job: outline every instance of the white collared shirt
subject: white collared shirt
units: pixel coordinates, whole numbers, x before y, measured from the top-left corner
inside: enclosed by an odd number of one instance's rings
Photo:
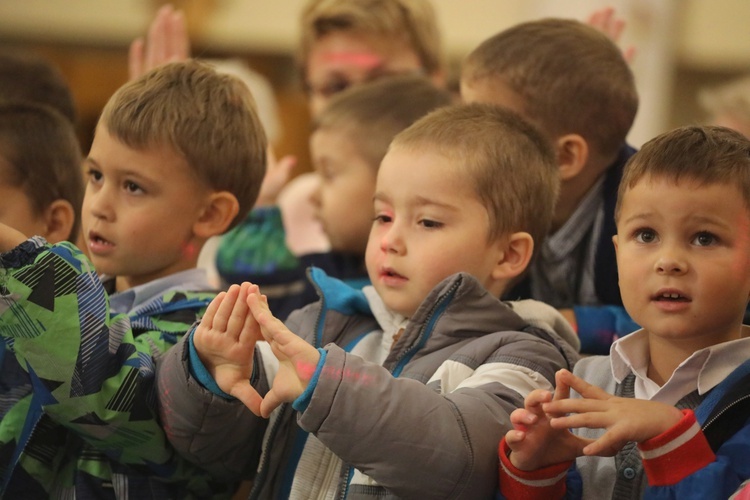
[[[696,351],[679,365],[664,385],[660,386],[646,376],[650,360],[648,335],[645,330],[640,330],[614,342],[610,351],[610,360],[614,379],[619,383],[631,372],[635,374],[634,398],[652,400],[674,405],[685,396],[697,389],[700,395],[705,394],[721,382],[740,365],[750,358],[750,337],[722,343]]]

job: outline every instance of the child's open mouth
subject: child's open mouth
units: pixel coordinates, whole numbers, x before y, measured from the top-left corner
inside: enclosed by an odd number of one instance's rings
[[[689,298],[679,293],[675,292],[664,292],[653,296],[652,300],[660,301],[673,302],[689,302],[690,300]]]

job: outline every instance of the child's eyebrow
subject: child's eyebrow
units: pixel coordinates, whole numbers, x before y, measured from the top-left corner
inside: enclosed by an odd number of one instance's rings
[[[84,164],[91,164],[96,167],[99,167],[99,164],[94,159],[90,157],[86,157],[83,161]]]
[[[414,205],[419,206],[434,206],[445,209],[455,211],[459,208],[454,204],[446,203],[430,198],[419,195],[415,196],[415,201]]]
[[[390,198],[388,196],[381,192],[376,192],[373,196],[373,202],[379,201],[387,203],[390,202]]]
[[[647,219],[651,213],[649,212],[641,212],[643,213],[638,213],[624,219],[622,221],[623,224],[628,223],[630,223],[636,220],[643,219]]]
[[[446,210],[457,211],[458,207],[452,204],[444,203],[424,196],[416,195],[410,203],[412,205],[417,207],[430,206],[446,209]],[[390,197],[381,192],[377,192],[373,197],[373,201],[376,202],[391,203]]]

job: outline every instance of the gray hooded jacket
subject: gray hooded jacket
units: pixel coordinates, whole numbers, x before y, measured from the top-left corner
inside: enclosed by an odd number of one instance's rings
[[[510,426],[509,415],[532,389],[553,387],[555,372],[561,368],[571,369],[577,358],[577,338],[563,318],[552,308],[534,300],[508,304],[490,295],[473,277],[463,273],[447,278],[432,291],[392,344],[382,319],[366,295],[314,269],[310,273],[322,299],[290,315],[286,326],[315,346],[325,349],[325,361],[301,411],[285,403],[266,420],[256,417],[239,402],[212,393],[191,374],[189,336],[167,354],[157,373],[163,423],[172,444],[182,455],[224,480],[253,479],[251,498],[344,498],[351,499],[440,498],[493,499],[498,483],[498,443]],[[253,384],[262,395],[268,390],[274,370],[269,350],[256,348]]]

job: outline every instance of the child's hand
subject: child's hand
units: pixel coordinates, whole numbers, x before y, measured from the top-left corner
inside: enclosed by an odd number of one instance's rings
[[[146,40],[138,38],[132,42],[129,51],[129,80],[134,80],[152,69],[166,63],[185,60],[190,57],[190,44],[184,15],[181,10],[175,10],[169,3],[160,8],[150,26]]]
[[[247,301],[248,293],[257,292],[257,287],[248,283],[240,285],[232,285],[227,292],[220,293],[209,305],[193,336],[193,343],[199,357],[220,388],[240,400],[257,415],[260,411],[261,397],[250,383],[253,366],[253,358],[256,341],[262,339],[258,325],[248,308]]]
[[[320,353],[311,345],[286,328],[282,322],[273,316],[268,307],[266,297],[256,293],[251,293],[248,298],[248,304],[253,315],[259,324],[263,336],[269,344],[274,354],[279,361],[279,370],[274,379],[272,387],[263,399],[260,409],[260,415],[266,417],[283,402],[292,402],[304,392],[315,370],[320,359]]]
[[[569,397],[569,387],[558,382],[554,397],[549,391],[541,390],[532,391],[525,399],[525,407],[513,411],[510,416],[514,429],[506,433],[505,440],[512,452],[510,458],[511,463],[520,470],[534,470],[574,459],[582,454],[582,450],[590,441],[576,436],[566,429],[557,429],[550,426],[550,420],[557,415],[546,414],[543,410],[543,405],[551,401],[558,401]]]
[[[550,421],[550,426],[558,430],[583,427],[608,429],[604,435],[589,444],[582,450],[585,455],[614,456],[628,441],[642,442],[652,438],[666,431],[678,423],[683,417],[682,412],[673,406],[653,401],[616,397],[607,393],[601,389],[588,383],[566,370],[561,370],[556,378],[578,392],[583,399],[566,399],[543,404],[543,411],[562,415],[571,414],[554,418]]]
[[[616,17],[614,8],[610,7],[594,10],[585,23],[603,33],[615,43],[618,44],[621,36],[626,24],[625,20]],[[635,56],[636,50],[634,46],[630,46],[622,51],[623,57],[628,64],[632,63]]]
[[[267,151],[266,172],[254,207],[259,207],[272,205],[276,205],[279,194],[284,186],[290,178],[291,172],[297,162],[296,157],[291,155],[285,156],[279,159],[276,158],[273,148],[269,144]]]

